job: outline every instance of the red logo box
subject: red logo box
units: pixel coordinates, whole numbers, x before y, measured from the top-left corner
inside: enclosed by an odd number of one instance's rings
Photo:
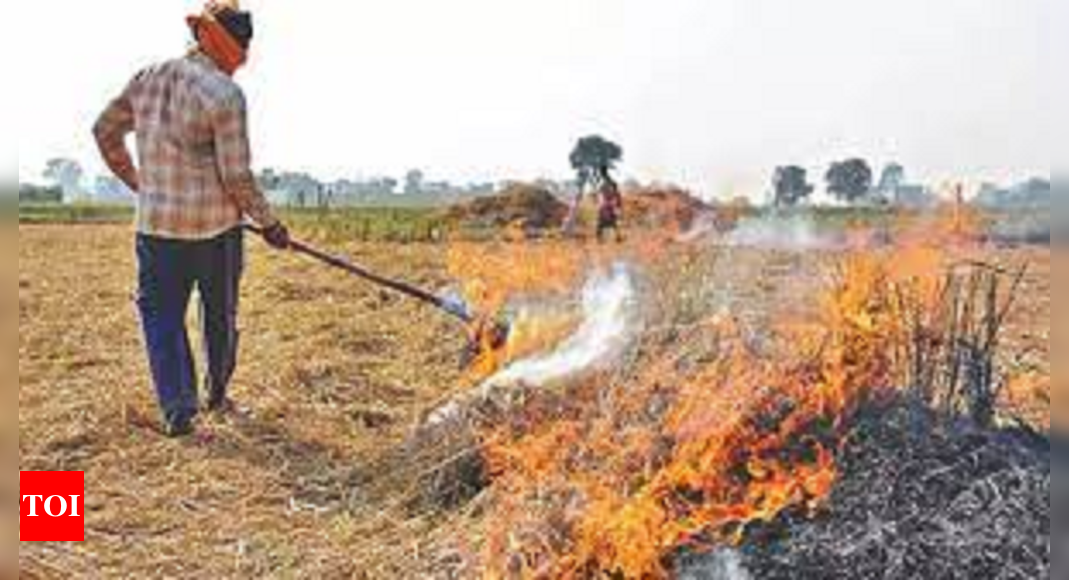
[[[84,472],[20,472],[20,542],[84,542],[85,527],[84,522],[85,501],[84,488]]]

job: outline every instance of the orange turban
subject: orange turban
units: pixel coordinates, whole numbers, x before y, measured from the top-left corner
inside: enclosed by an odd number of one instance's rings
[[[239,68],[247,62],[247,46],[251,36],[251,20],[247,14],[236,11],[231,5],[210,2],[201,15],[188,17],[187,22],[191,28],[199,46],[226,74],[233,76]],[[244,31],[238,32],[225,25],[236,20],[242,22]]]

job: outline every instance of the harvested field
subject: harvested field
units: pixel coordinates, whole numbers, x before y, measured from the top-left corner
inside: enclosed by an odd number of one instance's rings
[[[87,543],[76,545],[19,545],[21,570],[39,576],[389,578],[481,578],[485,543],[493,533],[494,487],[446,509],[412,502],[435,465],[419,464],[408,444],[414,428],[431,412],[468,387],[457,365],[465,330],[443,316],[295,256],[272,254],[251,239],[241,324],[243,348],[233,394],[246,411],[232,419],[205,419],[193,440],[173,442],[160,437],[133,304],[134,278],[132,235],[126,226],[24,225],[19,227],[19,470],[85,470],[87,486]],[[639,253],[646,326],[636,351],[611,370],[623,375],[637,371],[624,363],[685,351],[695,362],[710,354],[700,330],[710,317],[731,317],[758,341],[769,326],[815,307],[813,296],[835,268],[835,254],[684,245],[648,247],[638,238],[624,248],[591,250],[596,261],[609,261],[618,253]],[[1029,273],[1006,334],[1012,364],[1050,377],[1050,254],[1044,250],[1002,250],[982,257],[1008,266],[1029,263]],[[333,246],[373,269],[433,288],[455,287],[445,245],[347,242]],[[826,541],[829,523],[843,521],[861,531],[864,513],[879,513],[889,496],[857,497],[869,480],[847,477],[825,509],[842,517],[791,522],[796,541]],[[1044,430],[1050,422],[1050,404],[1029,385],[1004,402],[1004,410]],[[744,554],[739,563],[778,578],[781,564],[757,546]],[[871,569],[787,544],[786,551],[804,565],[821,566],[834,560],[849,570]],[[950,439],[918,449],[921,465],[937,454],[973,444]],[[900,550],[937,548],[954,539],[926,537],[919,544],[904,533]],[[547,241],[547,254],[586,253],[577,245]],[[880,471],[864,457],[849,456],[847,468]],[[874,430],[877,448],[895,444],[897,433]],[[924,567],[902,568],[905,578],[936,570]],[[1021,526],[1042,524],[1042,512],[1033,520],[1016,522]],[[1030,478],[1022,486],[1042,484]]]

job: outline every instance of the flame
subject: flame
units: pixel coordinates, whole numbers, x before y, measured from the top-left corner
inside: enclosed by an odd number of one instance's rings
[[[887,252],[860,251],[846,255],[814,318],[790,321],[776,329],[777,343],[787,347],[775,356],[751,351],[730,318],[716,319],[694,331],[719,336],[720,354],[696,369],[682,364],[680,356],[668,356],[625,379],[595,378],[564,393],[527,402],[517,418],[484,434],[484,453],[493,476],[497,498],[490,535],[485,547],[484,562],[489,578],[667,578],[670,556],[685,548],[701,549],[741,542],[755,525],[771,522],[790,509],[811,515],[827,502],[841,473],[836,459],[848,439],[856,412],[866,403],[893,395],[908,375],[900,354],[913,337],[907,314],[917,307],[935,309],[946,286],[946,269],[952,253],[978,240],[960,211],[927,232],[935,236],[908,236]]]
[[[454,277],[466,281],[462,291],[475,318],[469,328],[469,341],[475,351],[467,371],[467,383],[478,383],[502,368],[510,361],[553,344],[567,333],[571,321],[567,317],[533,316],[524,311],[511,315],[506,311],[510,301],[520,296],[532,301],[559,298],[566,295],[577,283],[583,271],[583,264],[574,252],[561,251],[560,245],[552,242],[542,244],[532,243],[505,242],[497,244],[456,243],[449,248],[447,259],[448,269]]]
[[[474,321],[469,328],[469,342],[476,350],[469,364],[465,383],[472,384],[483,381],[515,360],[550,350],[576,329],[579,321],[574,312],[556,309],[537,309],[537,303],[562,303],[573,297],[584,278],[591,270],[604,269],[621,258],[630,263],[643,264],[655,263],[665,255],[669,236],[664,232],[632,235],[625,245],[589,246],[558,240],[522,242],[510,241],[492,244],[466,243],[462,242],[451,245],[447,258],[448,269],[454,278],[464,280],[463,294],[474,315]]]
[[[833,457],[844,433],[845,418],[880,385],[891,385],[893,349],[887,348],[895,333],[892,297],[881,292],[882,264],[861,257],[849,263],[844,282],[832,295],[821,323],[834,330],[818,340],[802,335],[798,355],[787,365],[756,356],[736,342],[729,354],[672,387],[656,381],[638,386],[642,394],[630,393],[626,403],[608,413],[550,422],[543,433],[522,434],[500,433],[491,439],[487,453],[504,494],[530,500],[554,486],[582,508],[563,515],[571,541],[557,553],[539,553],[539,544],[524,544],[522,559],[530,565],[548,559],[556,563],[544,577],[581,577],[591,570],[617,573],[628,578],[667,577],[662,558],[680,547],[717,541],[737,542],[749,524],[770,521],[792,505],[816,510],[829,495],[839,474]],[[636,412],[635,401],[651,402],[668,396],[674,402],[665,414],[622,434],[616,426],[628,424]],[[542,527],[540,518],[514,512],[504,528],[521,530]],[[488,561],[500,563],[506,554],[490,554]]]

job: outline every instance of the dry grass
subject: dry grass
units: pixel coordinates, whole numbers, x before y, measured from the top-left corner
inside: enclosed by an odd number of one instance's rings
[[[250,412],[243,418],[202,423],[200,438],[184,442],[165,441],[154,430],[156,416],[133,305],[134,275],[132,236],[124,226],[19,226],[19,465],[21,470],[85,470],[87,483],[87,543],[76,545],[20,544],[20,564],[41,576],[394,578],[472,576],[470,564],[479,554],[486,494],[456,513],[413,514],[402,505],[412,484],[400,447],[422,415],[459,388],[457,361],[464,340],[461,330],[443,316],[296,257],[268,253],[252,240],[242,313],[243,349],[233,394]],[[695,324],[724,305],[757,328],[785,309],[805,308],[807,295],[799,289],[823,279],[826,257],[735,250],[731,255],[678,251],[658,267],[660,293],[677,297],[655,318],[667,325]],[[430,245],[349,244],[345,253],[380,271],[436,288],[449,284],[444,248]],[[1050,317],[1048,253],[1007,253],[998,260],[1032,263],[1022,315],[1010,321],[1010,341],[1047,341]],[[1049,424],[1049,404],[1036,403],[1028,412]],[[1027,361],[1049,371],[1049,348]]]
[[[443,317],[291,256],[268,255],[253,241],[243,309],[243,363],[234,384],[234,396],[252,410],[249,417],[227,423],[206,423],[198,441],[178,443],[163,440],[152,430],[156,417],[133,306],[134,274],[130,234],[125,227],[20,227],[19,457],[21,470],[85,469],[89,496],[86,545],[19,547],[22,555],[55,569],[109,574],[185,576],[343,575],[370,568],[353,547],[397,523],[343,510],[362,478],[374,477],[360,469],[403,438],[427,402],[440,398],[458,382],[455,363],[463,335]],[[416,272],[416,282],[443,282],[441,263],[425,247],[355,247],[356,258],[389,273]],[[407,532],[387,549],[412,552],[427,534]]]

